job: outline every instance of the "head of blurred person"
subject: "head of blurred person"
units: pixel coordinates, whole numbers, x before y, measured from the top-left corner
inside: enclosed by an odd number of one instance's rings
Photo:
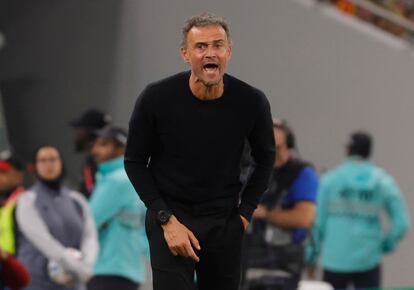
[[[273,119],[273,125],[276,149],[275,164],[276,167],[280,167],[284,165],[288,161],[291,156],[291,150],[295,148],[295,137],[292,130],[291,130],[286,121],[279,119]]]
[[[42,145],[35,150],[33,157],[33,162],[35,174],[39,181],[52,188],[57,190],[61,187],[64,177],[64,167],[63,162],[62,155],[58,148],[52,145]]]
[[[116,159],[124,155],[127,138],[127,134],[125,130],[121,128],[117,127],[108,126],[103,129],[96,132],[97,137],[93,145],[91,152],[92,156],[97,164],[100,164],[111,160]]]
[[[353,133],[352,133],[346,147],[347,152],[346,152],[348,157],[355,156],[366,160],[370,158],[372,151],[372,143],[373,143],[371,135],[369,133],[362,131],[357,131]]]
[[[88,109],[75,119],[69,122],[74,131],[74,143],[76,152],[82,152],[90,149],[91,148],[96,137],[95,135],[95,131],[101,129],[111,123],[112,117],[108,114],[96,109]]]
[[[19,187],[23,185],[24,173],[25,168],[24,164],[18,157],[14,155],[9,151],[4,151],[0,153],[0,199],[7,198],[14,191]]]

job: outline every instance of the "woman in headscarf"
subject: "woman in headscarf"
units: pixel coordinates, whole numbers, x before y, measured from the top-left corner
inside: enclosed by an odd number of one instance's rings
[[[18,258],[27,268],[31,276],[31,282],[26,290],[51,290],[70,289],[77,290],[84,289],[84,285],[91,276],[98,249],[96,228],[87,203],[82,195],[68,188],[63,185],[64,175],[64,167],[61,153],[55,146],[45,145],[38,148],[35,152],[33,160],[35,173],[38,181],[26,192],[20,197],[17,204],[16,217],[19,229],[18,244]]]

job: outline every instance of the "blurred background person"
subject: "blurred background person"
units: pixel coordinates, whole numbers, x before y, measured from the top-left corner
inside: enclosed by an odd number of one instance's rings
[[[144,221],[146,209],[129,180],[124,169],[124,156],[127,134],[123,129],[115,127],[107,127],[97,132],[97,138],[92,149],[92,155],[98,166],[97,183],[90,201],[91,208],[99,234],[100,252],[94,270],[95,275],[88,284],[88,290],[135,290],[145,281],[146,265],[144,257],[149,255],[148,243],[145,233]]]
[[[25,166],[23,162],[9,151],[4,151],[0,153],[0,233],[0,248],[9,254],[15,255],[16,251],[16,235],[15,216],[16,200],[24,191],[23,183]]]
[[[342,164],[323,175],[317,201],[317,216],[313,230],[314,242],[310,244],[307,260],[311,264],[315,264],[320,253],[322,259],[323,279],[337,289],[345,289],[351,285],[355,288],[379,288],[381,284],[381,265],[382,256],[395,250],[399,243],[406,234],[410,225],[410,218],[403,196],[394,179],[383,170],[369,161],[372,149],[372,138],[368,133],[360,131],[352,134],[347,145],[347,159]],[[380,215],[384,209],[389,218],[389,229],[384,232]]]
[[[35,172],[38,182],[21,195],[17,202],[16,217],[19,230],[18,243],[18,258],[28,269],[32,280],[26,290],[35,290],[84,289],[84,284],[92,274],[92,268],[97,254],[98,248],[96,229],[87,203],[82,195],[68,188],[63,185],[64,173],[64,167],[62,157],[58,149],[50,144],[38,148],[35,152],[33,160]]]
[[[273,124],[276,148],[276,157],[268,191],[266,192],[254,214],[254,220],[246,236],[245,242],[246,284],[244,289],[252,290],[297,289],[304,263],[304,242],[314,221],[316,196],[318,185],[318,176],[312,165],[298,157],[295,147],[295,138],[294,134],[285,121],[276,119]]]
[[[23,162],[9,151],[4,151],[0,153],[0,217],[0,289],[21,289],[28,284],[30,277],[24,266],[13,256],[16,252],[16,232],[15,217],[16,199],[24,192],[23,183],[24,173],[25,167]]]
[[[79,190],[85,197],[89,198],[93,190],[95,182],[95,176],[97,169],[96,163],[92,157],[90,152],[95,139],[95,131],[103,128],[112,122],[112,117],[108,114],[96,109],[88,109],[75,119],[69,122],[74,131],[74,144],[76,152],[84,153],[84,160],[82,168],[82,172]]]

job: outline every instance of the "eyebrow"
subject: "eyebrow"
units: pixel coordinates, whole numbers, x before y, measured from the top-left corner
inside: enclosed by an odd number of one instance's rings
[[[225,41],[224,39],[221,39],[217,40],[213,40],[212,42],[208,42],[202,41],[194,43],[197,45],[198,44],[206,44],[210,43],[215,44],[220,43],[224,43]]]

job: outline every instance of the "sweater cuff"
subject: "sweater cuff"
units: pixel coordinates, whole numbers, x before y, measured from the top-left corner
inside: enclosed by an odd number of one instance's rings
[[[158,212],[161,210],[169,210],[169,208],[165,202],[162,198],[159,198],[154,200],[149,203],[148,208],[149,209],[152,211],[157,213]]]
[[[247,203],[242,201],[242,202],[239,208],[239,213],[244,217],[250,222],[254,211],[257,208]]]

